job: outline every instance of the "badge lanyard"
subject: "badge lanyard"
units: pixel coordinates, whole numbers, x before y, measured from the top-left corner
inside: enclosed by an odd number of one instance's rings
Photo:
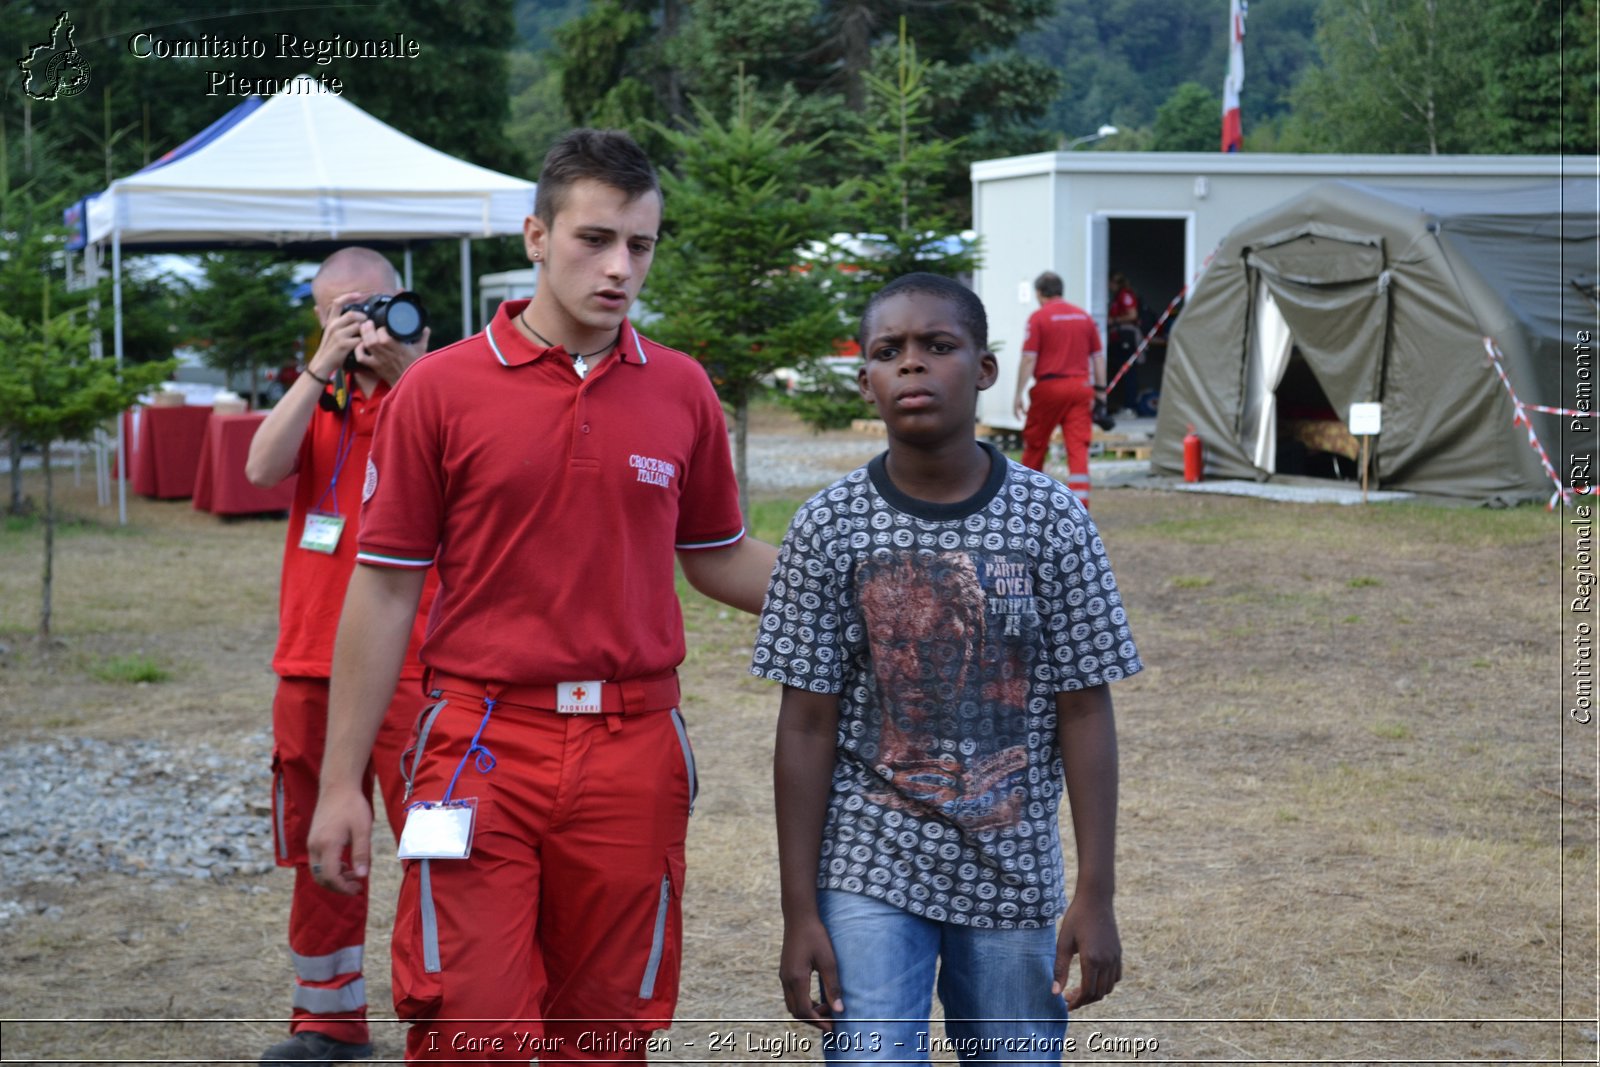
[[[449,805],[456,784],[469,759],[474,759],[474,767],[481,774],[487,775],[494,768],[496,761],[491,751],[480,743],[481,737],[491,718],[496,702],[493,698],[484,697],[485,712],[478,727],[452,776],[441,803]]]
[[[328,554],[334,553],[340,539],[345,520],[340,514],[336,491],[337,483],[354,444],[351,413],[347,410],[341,417],[340,433],[335,450],[334,468],[328,484],[315,506],[308,513],[300,544],[301,548]],[[332,511],[324,511],[323,505],[331,499]]]
[[[420,801],[409,805],[397,853],[400,859],[464,859],[470,856],[477,802],[476,798],[452,799],[455,786],[470,759],[479,774],[488,775],[497,763],[491,751],[479,742],[497,704],[493,698],[485,697],[485,711],[479,725],[452,776],[442,799],[437,802]]]

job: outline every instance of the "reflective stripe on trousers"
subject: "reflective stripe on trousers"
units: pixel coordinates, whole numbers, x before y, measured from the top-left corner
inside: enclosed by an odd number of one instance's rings
[[[292,1004],[295,1009],[318,1015],[334,1015],[359,1011],[367,1006],[363,979],[358,978],[353,981],[339,987],[324,987],[296,984]]]
[[[1069,474],[1066,480],[1066,484],[1081,504],[1087,509],[1090,503],[1090,476],[1086,473],[1081,474]]]
[[[356,974],[363,970],[364,946],[352,945],[326,955],[310,956],[291,953],[296,978],[303,982],[326,983],[343,974]]]

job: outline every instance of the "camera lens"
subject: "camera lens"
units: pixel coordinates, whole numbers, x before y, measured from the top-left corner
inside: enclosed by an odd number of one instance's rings
[[[413,304],[396,301],[389,306],[385,322],[391,336],[403,341],[413,340],[421,334],[423,327],[422,320],[417,308]]]
[[[390,335],[398,341],[409,343],[420,338],[427,324],[427,315],[419,298],[411,292],[403,292],[385,300],[382,309],[375,308],[373,317],[376,325],[387,327]]]

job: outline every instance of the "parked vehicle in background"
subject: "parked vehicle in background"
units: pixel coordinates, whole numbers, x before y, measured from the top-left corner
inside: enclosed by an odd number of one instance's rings
[[[254,410],[269,407],[280,399],[301,372],[297,361],[266,370],[253,389],[243,373],[231,373],[208,366],[198,351],[191,348],[180,348],[173,353],[179,365],[172,380],[179,385],[191,404],[209,404],[213,395],[221,390],[230,390],[247,399]]]

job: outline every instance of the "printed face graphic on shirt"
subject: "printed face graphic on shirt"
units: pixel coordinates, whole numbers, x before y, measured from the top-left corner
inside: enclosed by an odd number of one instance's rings
[[[973,831],[1008,826],[1020,819],[1028,757],[1026,737],[1019,735],[1029,693],[1026,671],[1000,636],[1003,619],[991,620],[991,600],[973,558],[962,551],[936,554],[878,553],[861,565],[856,580],[882,715],[877,764],[887,788],[871,799],[894,807],[924,806]]]

